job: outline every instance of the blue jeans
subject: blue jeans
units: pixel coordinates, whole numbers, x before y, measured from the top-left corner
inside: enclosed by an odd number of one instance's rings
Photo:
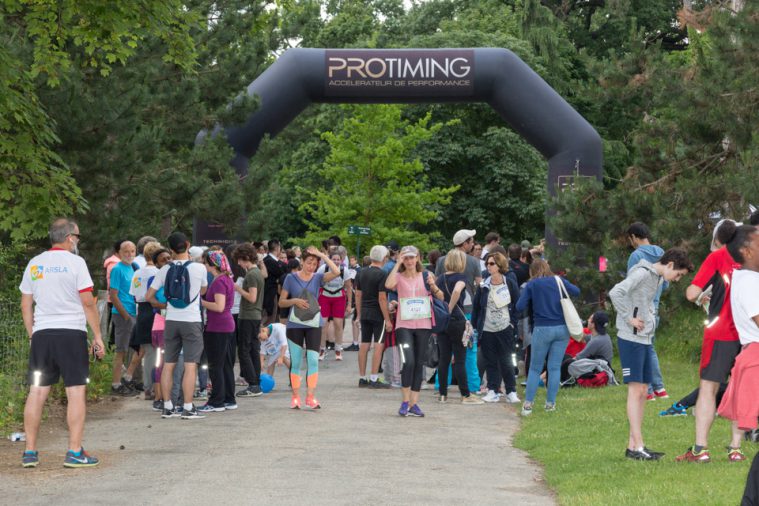
[[[546,403],[555,404],[557,395],[560,385],[561,365],[569,339],[569,331],[565,325],[546,327],[535,327],[532,334],[530,369],[526,388],[525,401],[530,403],[534,401],[544,364],[547,357],[547,392]]]

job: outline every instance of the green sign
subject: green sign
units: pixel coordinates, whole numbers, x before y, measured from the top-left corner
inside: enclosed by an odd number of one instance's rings
[[[351,235],[367,235],[365,236],[371,235],[371,228],[369,227],[353,225],[349,225],[348,228],[348,234]]]

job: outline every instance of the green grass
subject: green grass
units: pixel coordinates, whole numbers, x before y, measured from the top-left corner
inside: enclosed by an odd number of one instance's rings
[[[547,483],[556,491],[560,504],[568,505],[611,504],[740,504],[751,459],[759,448],[758,444],[743,441],[743,449],[750,460],[742,463],[728,463],[724,448],[730,440],[730,423],[723,419],[717,419],[710,433],[711,464],[676,463],[673,459],[693,443],[695,417],[659,417],[657,413],[698,386],[698,363],[694,362],[700,342],[692,333],[700,331],[698,324],[704,316],[688,311],[675,314],[656,339],[666,387],[672,398],[647,403],[643,432],[647,447],[667,453],[661,462],[636,462],[623,458],[629,434],[625,410],[627,390],[625,386],[590,389],[578,388],[562,389],[558,395],[556,413],[547,413],[537,409],[531,417],[523,419],[522,429],[515,439],[515,444],[544,466]],[[536,401],[536,408],[541,407],[545,398],[545,389],[540,389]],[[619,360],[615,358],[614,370],[620,372]]]

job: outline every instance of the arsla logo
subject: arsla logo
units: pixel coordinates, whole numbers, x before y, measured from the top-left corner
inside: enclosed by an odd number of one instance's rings
[[[43,279],[44,266],[40,265],[32,265],[30,268],[30,272],[32,281],[37,281],[35,280]]]
[[[136,288],[140,288],[142,283],[141,282],[141,278],[136,276],[133,279],[133,287]]]

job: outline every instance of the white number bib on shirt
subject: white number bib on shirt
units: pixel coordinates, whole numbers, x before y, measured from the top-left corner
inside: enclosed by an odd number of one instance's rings
[[[425,296],[423,297],[406,297],[400,299],[400,316],[401,320],[414,320],[431,318],[431,309],[429,297]]]
[[[493,300],[497,308],[501,308],[507,305],[511,302],[510,293],[506,285],[503,285],[494,289],[493,294]]]

